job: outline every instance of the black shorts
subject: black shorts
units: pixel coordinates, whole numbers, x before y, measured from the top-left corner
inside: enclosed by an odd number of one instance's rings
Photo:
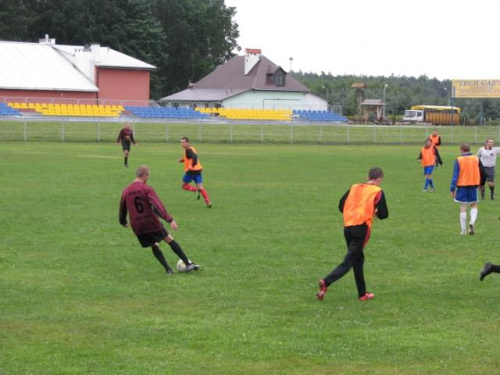
[[[490,182],[494,182],[495,174],[495,167],[484,167],[485,172],[486,176],[486,181]]]
[[[131,141],[128,141],[124,140],[126,141],[122,141],[122,147],[123,151],[130,151],[131,143]]]
[[[163,241],[169,234],[167,230],[164,227],[162,230],[154,232],[137,235],[137,237],[142,247],[149,247],[153,245],[154,245],[154,243]]]

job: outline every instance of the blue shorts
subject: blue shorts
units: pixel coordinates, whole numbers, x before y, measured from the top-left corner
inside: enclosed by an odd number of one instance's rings
[[[477,187],[457,187],[455,197],[455,202],[462,203],[474,203],[478,202],[477,189]]]
[[[202,174],[194,174],[196,175],[186,173],[183,178],[182,181],[185,183],[189,183],[192,181],[193,181],[197,184],[201,184],[203,181]]]
[[[432,166],[428,166],[424,167],[424,175],[431,175],[434,169],[434,168],[433,164]]]

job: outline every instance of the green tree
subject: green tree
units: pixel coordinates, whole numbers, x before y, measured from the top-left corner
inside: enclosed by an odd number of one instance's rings
[[[165,96],[187,88],[189,82],[195,82],[212,71],[218,66],[233,56],[232,52],[237,46],[236,40],[239,35],[237,27],[233,20],[235,9],[231,7],[225,7],[223,0],[157,0],[155,12],[167,36],[168,40],[166,51],[169,57],[169,62],[164,71],[167,77],[168,86]]]
[[[0,37],[2,40],[19,41],[24,41],[28,39],[29,35],[29,25],[30,21],[28,15],[28,10],[24,1],[25,0],[0,0]]]

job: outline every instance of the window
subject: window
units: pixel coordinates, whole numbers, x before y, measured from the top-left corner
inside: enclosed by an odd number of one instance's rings
[[[285,86],[285,80],[286,76],[284,72],[280,69],[279,69],[275,71],[274,78],[274,82],[276,86],[281,86],[281,87]]]

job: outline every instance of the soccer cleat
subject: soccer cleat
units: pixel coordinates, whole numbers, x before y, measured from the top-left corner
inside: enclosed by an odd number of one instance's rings
[[[200,191],[198,188],[196,191],[196,199],[199,200],[200,200],[201,194],[200,195]]]
[[[479,277],[480,281],[484,281],[483,280],[486,276],[492,272],[492,263],[487,262],[489,263],[485,263],[483,268],[480,273],[480,275]]]
[[[211,202],[207,202],[206,204],[207,208],[212,208],[212,206]]]
[[[430,187],[430,192],[434,192],[435,190],[435,189],[433,186],[431,189]]]
[[[200,266],[194,263],[190,263],[186,268],[186,271],[185,272],[197,271],[200,269]]]
[[[423,189],[422,192],[427,192],[427,189]]]
[[[166,271],[169,276],[172,275],[174,275],[174,273],[172,269],[173,268],[168,267],[168,269]]]
[[[366,294],[361,297],[357,298],[361,301],[364,301],[374,299],[375,295],[373,293],[369,293],[367,292]]]
[[[328,289],[324,280],[325,279],[320,279],[318,283],[319,287],[319,291],[316,295],[316,296],[319,301],[323,300]]]
[[[495,195],[491,195],[491,200],[495,200]]]
[[[470,235],[474,235],[475,231],[475,228],[473,224],[469,224],[469,233]]]
[[[460,235],[465,235],[468,233],[466,231],[462,231],[461,230]]]

